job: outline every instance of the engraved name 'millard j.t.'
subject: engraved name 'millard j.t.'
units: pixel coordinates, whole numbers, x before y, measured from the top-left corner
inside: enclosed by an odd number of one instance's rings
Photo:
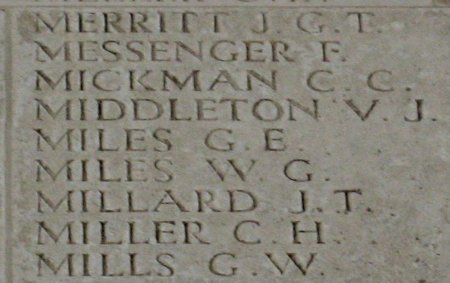
[[[158,192],[156,197],[146,201],[141,198],[143,193],[129,190],[114,193],[103,190],[69,190],[61,194],[51,193],[43,191],[36,191],[37,205],[36,211],[41,214],[58,213],[110,213],[149,214],[153,215],[167,211],[186,213],[245,213],[257,211],[264,211],[267,207],[267,202],[259,200],[265,199],[260,193],[242,189],[218,191],[198,189],[191,192],[189,197],[182,197],[177,193],[171,190],[166,190]],[[314,210],[308,191],[293,191],[284,201],[287,205],[277,210],[294,215],[303,214]],[[360,189],[354,190],[336,190],[332,193],[341,204],[345,214],[353,211],[358,196],[363,195]]]

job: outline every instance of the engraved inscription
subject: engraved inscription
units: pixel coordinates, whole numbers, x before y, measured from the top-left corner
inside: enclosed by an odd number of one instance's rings
[[[239,1],[247,7],[205,6],[118,7],[108,6],[15,8],[10,13],[14,35],[11,39],[14,89],[12,146],[14,183],[10,189],[13,221],[12,243],[15,282],[425,282],[447,282],[448,213],[449,113],[448,81],[449,11],[444,8],[330,7],[264,7],[255,1]]]

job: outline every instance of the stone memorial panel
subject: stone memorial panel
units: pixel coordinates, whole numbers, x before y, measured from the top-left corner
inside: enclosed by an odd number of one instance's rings
[[[1,264],[0,283],[274,282],[365,282],[450,283],[450,0],[373,0],[175,1],[124,0],[120,1],[10,1],[0,1],[0,130]]]

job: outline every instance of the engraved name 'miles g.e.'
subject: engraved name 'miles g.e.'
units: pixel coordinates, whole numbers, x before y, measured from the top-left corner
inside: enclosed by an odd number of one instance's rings
[[[332,1],[211,1],[159,1],[23,2],[1,1],[1,75],[2,163],[1,192],[2,238],[0,283],[33,282],[104,282],[448,282],[450,199],[447,188],[449,181],[449,49],[450,15],[448,1]]]

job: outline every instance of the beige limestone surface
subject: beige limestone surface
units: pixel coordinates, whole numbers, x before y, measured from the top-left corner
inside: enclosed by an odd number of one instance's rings
[[[244,1],[232,0],[174,1],[127,0],[119,1],[4,1],[0,1],[0,165],[0,283],[282,282],[355,283],[450,283],[450,0],[414,0]]]

